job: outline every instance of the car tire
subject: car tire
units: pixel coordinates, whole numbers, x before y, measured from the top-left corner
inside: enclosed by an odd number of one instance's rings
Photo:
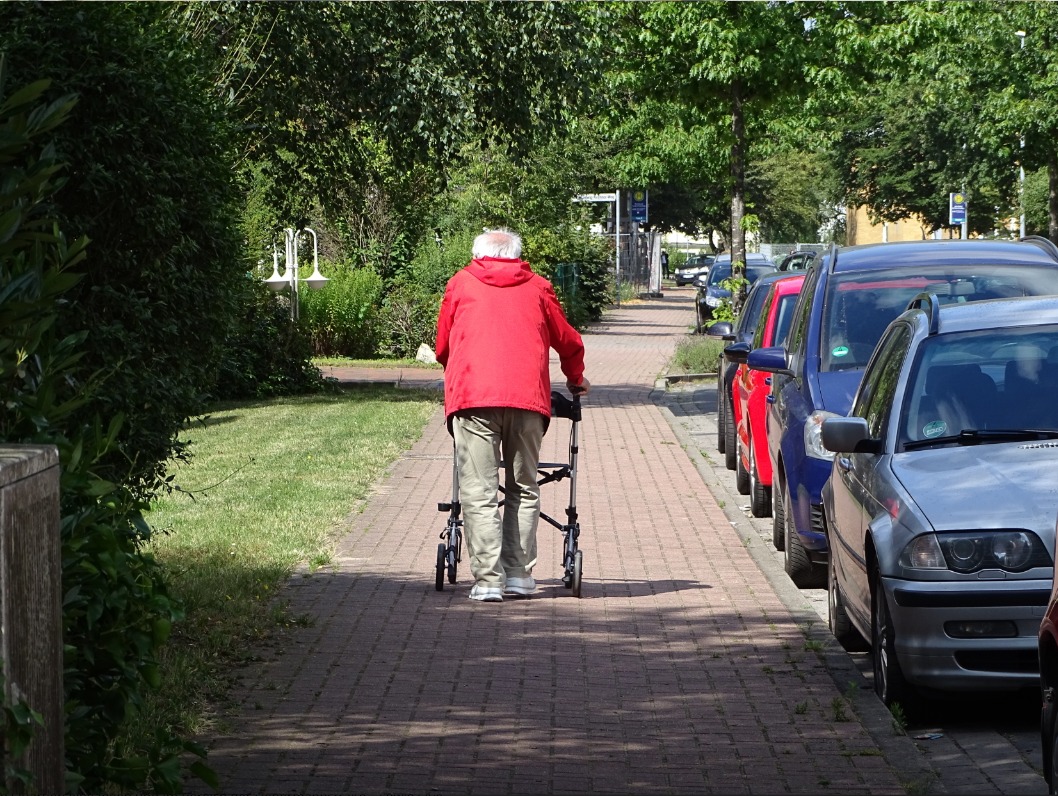
[[[1051,796],[1058,794],[1058,714],[1056,714],[1056,718],[1051,728],[1050,746],[1051,750],[1050,771],[1050,780],[1048,790],[1048,794]]]
[[[1044,751],[1050,750],[1050,756],[1049,760],[1044,755],[1045,779],[1048,785],[1048,796],[1056,796],[1058,792],[1058,711],[1052,709],[1051,711],[1044,710],[1041,725],[1041,745]],[[1043,723],[1049,721],[1049,726]]]
[[[740,495],[748,495],[750,492],[750,477],[749,472],[743,462],[743,458],[740,451],[736,455],[736,478],[735,482],[736,490]]]
[[[737,427],[730,396],[730,388],[723,390],[724,394],[721,398],[726,404],[725,445],[725,463],[726,469],[734,471],[737,466]]]
[[[778,551],[783,552],[785,544],[785,515],[783,501],[783,492],[782,488],[777,488],[778,482],[776,476],[773,472],[773,484],[771,497],[772,503],[772,539],[774,548]]]
[[[718,384],[717,401],[717,451],[722,454],[726,452],[727,403],[724,399],[722,384],[722,377],[723,363],[722,360],[718,366],[718,373],[720,376],[720,380]]]
[[[794,521],[788,485],[784,489],[784,504],[783,509],[785,530],[784,537],[784,567],[786,572],[795,585],[802,589],[823,588],[826,584],[826,570],[811,561],[797,533]]]
[[[749,438],[749,471],[751,506],[751,512],[754,517],[765,518],[771,515],[771,501],[770,488],[764,485],[760,481],[753,439]]]
[[[895,643],[896,633],[891,614],[889,610],[881,577],[876,568],[872,582],[871,620],[872,632],[871,642],[874,678],[874,689],[877,695],[887,707],[900,703],[906,717],[910,717],[918,701],[912,686],[905,679],[895,651]]]
[[[849,652],[863,652],[869,650],[869,645],[852,623],[847,614],[844,603],[844,597],[837,579],[832,545],[828,559],[827,574],[828,606],[828,624],[832,633],[843,649]]]

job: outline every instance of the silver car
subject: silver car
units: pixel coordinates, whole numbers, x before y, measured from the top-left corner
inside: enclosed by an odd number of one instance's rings
[[[1013,689],[1038,686],[1037,635],[1052,583],[1056,517],[1058,513],[1058,297],[1001,299],[962,304],[956,288],[948,296],[922,295],[886,329],[866,369],[849,416],[824,420],[821,442],[835,454],[830,477],[823,491],[824,519],[829,547],[828,576],[830,629],[848,650],[869,645],[873,652],[875,690],[886,704],[898,703],[911,710],[922,692]]]

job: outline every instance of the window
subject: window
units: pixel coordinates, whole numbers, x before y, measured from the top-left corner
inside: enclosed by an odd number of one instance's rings
[[[793,317],[791,331],[785,348],[801,357],[804,353],[806,344],[807,327],[813,297],[820,274],[820,268],[815,268],[810,271],[803,284]]]
[[[912,332],[911,327],[901,321],[879,344],[878,351],[865,372],[851,415],[866,418],[871,439],[883,439],[895,398],[901,370],[911,341]]]

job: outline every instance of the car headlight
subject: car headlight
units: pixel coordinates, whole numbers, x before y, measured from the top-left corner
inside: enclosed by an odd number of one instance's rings
[[[823,421],[830,417],[840,417],[836,413],[821,410],[817,410],[807,418],[804,428],[804,442],[806,454],[814,459],[831,460],[834,454],[823,446],[821,439],[821,430]]]
[[[723,300],[719,297],[711,294],[707,294],[705,298],[705,304],[710,307],[715,308],[720,306]]]
[[[926,534],[911,541],[901,553],[900,562],[904,567],[933,569],[938,568],[938,554],[943,562],[940,566],[959,573],[968,574],[984,569],[999,569],[1010,572],[1022,572],[1032,568],[1050,566],[1052,562],[1043,542],[1034,533],[1018,530],[1008,531],[985,531]]]

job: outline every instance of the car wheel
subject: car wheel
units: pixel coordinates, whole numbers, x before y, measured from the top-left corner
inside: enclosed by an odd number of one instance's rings
[[[916,700],[911,686],[905,679],[895,652],[895,644],[896,632],[888,606],[881,577],[876,567],[872,587],[872,654],[875,692],[887,707],[899,703],[904,710],[905,716],[909,716]]]
[[[737,464],[737,430],[736,421],[731,403],[730,390],[726,389],[722,398],[726,405],[725,442],[725,465],[728,470],[736,470]]]
[[[722,362],[718,366],[718,375],[721,377],[718,383],[717,406],[717,451],[722,454],[726,452],[727,403],[724,399],[722,384],[722,372],[723,366]]]
[[[785,517],[783,501],[783,490],[776,488],[778,481],[773,473],[773,486],[771,491],[772,511],[772,537],[773,545],[777,551],[783,551],[785,543]]]
[[[788,486],[784,486],[784,504],[783,509],[785,529],[784,538],[784,569],[795,585],[802,589],[823,588],[826,584],[826,571],[814,564],[810,559],[797,534]]]
[[[833,553],[833,545],[828,557],[827,576],[828,604],[828,625],[835,638],[846,651],[853,652],[864,652],[870,647],[865,640],[852,624],[845,609],[843,595],[836,574],[836,566]]]
[[[754,444],[751,436],[749,442],[749,468],[751,507],[751,512],[754,517],[761,518],[768,517],[771,513],[771,497],[769,488],[761,483],[758,471]]]
[[[1050,747],[1051,751],[1050,766],[1050,778],[1048,792],[1051,796],[1058,794],[1058,713],[1056,713],[1056,719],[1051,728]]]
[[[743,458],[740,452],[736,452],[736,491],[741,495],[748,495],[750,492],[750,477],[749,472],[743,462]]]

